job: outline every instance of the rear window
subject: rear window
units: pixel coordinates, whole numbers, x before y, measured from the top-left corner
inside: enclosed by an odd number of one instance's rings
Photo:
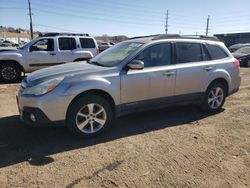
[[[213,45],[207,44],[207,48],[212,60],[221,59],[228,57],[227,53],[219,47],[215,45]]]
[[[75,38],[71,38],[61,37],[63,38],[59,38],[59,49],[62,50],[72,50],[76,49],[76,42]]]
[[[84,48],[95,48],[96,47],[95,44],[94,40],[91,38],[80,38],[81,47]]]
[[[181,63],[196,62],[203,61],[203,54],[201,49],[201,45],[197,43],[176,43],[177,62],[177,63]]]

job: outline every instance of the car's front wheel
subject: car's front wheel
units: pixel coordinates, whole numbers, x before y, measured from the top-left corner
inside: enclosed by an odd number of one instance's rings
[[[202,103],[201,106],[202,109],[209,112],[215,112],[221,109],[225,101],[226,95],[226,91],[225,87],[222,83],[218,82],[213,82],[215,83],[210,84],[206,92]]]
[[[80,97],[73,101],[69,108],[67,116],[67,126],[71,133],[75,135],[81,136],[88,137],[96,136],[102,132],[110,125],[113,118],[113,115],[111,106],[108,101],[104,98],[97,95],[85,95]]]
[[[0,67],[0,77],[4,82],[9,83],[15,82],[19,80],[21,78],[21,74],[22,72],[20,68],[17,64],[11,63],[6,63],[1,66]]]

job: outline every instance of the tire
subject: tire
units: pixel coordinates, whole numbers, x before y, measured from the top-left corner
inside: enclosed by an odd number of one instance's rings
[[[109,127],[113,119],[113,112],[111,106],[108,101],[104,98],[97,95],[84,95],[73,101],[68,110],[66,121],[66,123],[67,127],[72,134],[76,136],[87,137],[93,137],[98,135],[104,131],[107,127]]]
[[[250,67],[250,59],[249,59],[246,64],[246,67]]]
[[[200,107],[201,107],[202,110],[208,112],[215,112],[220,111],[222,107],[224,104],[226,96],[226,88],[222,83],[216,82],[214,82],[210,84],[206,92]]]
[[[16,65],[18,64],[13,63],[9,62],[11,63],[4,63],[0,68],[0,76],[1,80],[2,80],[6,83],[12,83],[17,81],[21,79],[21,74],[22,72],[20,66]]]

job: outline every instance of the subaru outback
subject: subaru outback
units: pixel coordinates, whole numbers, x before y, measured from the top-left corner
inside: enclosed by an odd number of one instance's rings
[[[36,71],[23,80],[17,97],[20,116],[23,121],[34,126],[59,122],[65,122],[69,130],[75,135],[88,136],[94,136],[104,131],[111,123],[113,118],[130,113],[182,104],[198,104],[204,111],[213,112],[220,110],[225,102],[225,98],[238,90],[241,82],[239,66],[239,61],[234,58],[224,44],[213,38],[200,36],[198,37],[172,35],[159,35],[131,39],[117,44],[98,55],[87,63],[79,62],[56,66]]]

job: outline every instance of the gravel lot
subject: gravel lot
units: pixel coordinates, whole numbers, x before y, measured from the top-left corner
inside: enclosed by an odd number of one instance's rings
[[[29,128],[19,120],[15,97],[19,84],[0,84],[0,187],[131,187],[250,187],[250,69],[245,68],[240,70],[242,75],[242,84],[239,92],[228,98],[222,111],[213,115],[200,112],[195,106],[179,107],[146,112],[127,116],[117,119],[113,126],[98,138],[86,139],[79,139],[72,137],[64,127]]]

